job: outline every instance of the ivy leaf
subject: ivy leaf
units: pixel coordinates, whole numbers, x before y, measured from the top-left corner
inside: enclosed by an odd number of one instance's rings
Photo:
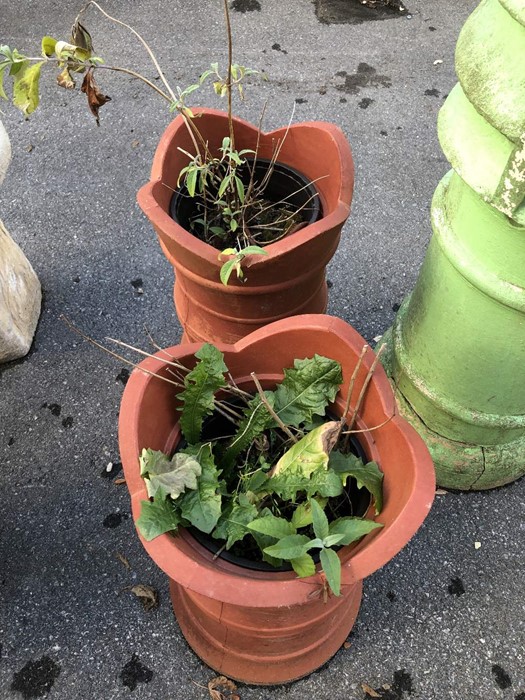
[[[153,501],[142,501],[140,517],[136,520],[136,525],[144,539],[150,541],[156,537],[169,531],[176,530],[181,520],[178,514],[174,503],[168,498],[160,498]]]
[[[277,517],[272,514],[257,518],[248,525],[248,529],[262,534],[267,535],[279,540],[289,535],[296,534],[296,529],[293,524],[286,520],[287,519]]]
[[[279,416],[285,424],[297,426],[303,422],[312,420],[314,414],[324,415],[326,406],[335,399],[342,380],[342,372],[340,364],[336,361],[316,354],[313,358],[294,361],[294,368],[284,370],[284,379],[276,391],[275,409]]]
[[[320,561],[328,583],[334,595],[339,596],[340,594],[341,578],[341,563],[337,554],[333,549],[322,549],[320,553]]]
[[[369,520],[349,516],[337,519],[331,523],[329,529],[330,535],[342,535],[343,537],[338,543],[342,545],[347,545],[359,539],[373,530],[383,526],[382,524]]]
[[[183,435],[190,444],[199,442],[204,418],[212,413],[215,405],[214,396],[216,391],[226,386],[224,375],[228,370],[224,362],[223,353],[210,344],[206,343],[194,354],[199,361],[195,367],[185,376],[184,383],[186,388],[178,397],[183,403],[180,424]]]
[[[324,540],[329,534],[329,527],[328,518],[319,504],[313,499],[310,502],[312,513],[313,530],[317,538]]]
[[[382,487],[383,475],[376,462],[369,462],[364,465],[361,459],[352,454],[344,454],[335,450],[330,454],[329,468],[334,470],[341,478],[344,486],[349,476],[356,479],[358,488],[365,488],[373,495],[375,503],[375,511],[376,515],[381,512],[383,501]]]
[[[112,99],[110,97],[102,94],[98,88],[94,79],[93,68],[89,68],[85,76],[80,90],[87,95],[89,109],[95,117],[97,125],[99,125],[99,108]]]
[[[201,475],[201,466],[195,457],[178,451],[171,459],[161,452],[144,449],[140,458],[141,474],[145,478],[149,496],[155,496],[160,488],[174,499],[187,489],[197,489],[197,477]]]
[[[306,554],[311,540],[305,535],[293,534],[280,539],[276,544],[265,548],[264,552],[273,557],[287,560],[291,560],[299,558]]]
[[[39,103],[39,81],[43,61],[31,65],[28,61],[23,61],[14,75],[13,92],[13,104],[21,110],[26,118],[36,109]]]
[[[308,577],[314,575],[316,571],[315,563],[312,557],[307,552],[301,556],[293,559],[290,562],[294,570],[298,577]]]
[[[185,449],[184,453],[196,457],[202,469],[197,485],[197,489],[186,493],[181,500],[181,515],[202,532],[210,533],[216,525],[221,514],[221,496],[219,492],[219,472],[215,464],[211,444],[191,446]]]

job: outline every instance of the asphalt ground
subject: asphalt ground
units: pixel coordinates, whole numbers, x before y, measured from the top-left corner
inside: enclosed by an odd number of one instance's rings
[[[42,79],[42,105],[27,123],[12,106],[2,104],[2,119],[12,139],[13,161],[0,194],[0,216],[39,274],[45,302],[33,348],[26,359],[0,367],[0,485],[5,498],[0,514],[0,698],[48,697],[52,700],[115,700],[120,699],[191,700],[209,697],[206,685],[216,674],[199,661],[183,640],[171,611],[166,579],[144,553],[134,531],[126,487],[113,484],[120,471],[116,433],[124,365],[80,340],[59,319],[63,313],[94,338],[114,337],[149,349],[146,327],[159,345],[174,345],[182,334],[172,305],[172,270],[162,254],[153,231],[135,202],[136,190],[147,180],[155,146],[170,117],[157,96],[126,77],[109,75],[99,82],[112,101],[101,110],[101,127],[97,127],[80,93],[61,91],[50,72]],[[331,282],[329,312],[351,323],[370,341],[391,324],[397,306],[413,286],[430,237],[429,206],[433,191],[448,167],[436,137],[436,114],[454,82],[453,51],[459,29],[476,4],[473,0],[408,0],[408,12],[379,21],[350,22],[346,13],[351,0],[236,0],[232,15],[236,61],[268,72],[268,83],[254,82],[236,113],[256,123],[266,101],[265,129],[281,126],[290,120],[325,120],[339,124],[352,144],[357,169],[353,210],[328,274]],[[364,700],[363,683],[388,700],[525,700],[524,547],[524,480],[491,492],[439,495],[423,528],[394,560],[366,581],[360,615],[346,646],[317,673],[292,685],[273,688],[238,687],[241,700]],[[154,47],[167,75],[184,88],[214,60],[225,63],[226,47],[220,1],[111,0],[104,7],[142,32]],[[54,0],[27,1],[1,0],[0,42],[34,55],[44,34],[66,39],[76,10]],[[112,62],[154,74],[141,47],[123,30],[112,27],[93,10],[85,21],[94,38],[96,51]],[[158,589],[160,607],[147,613],[127,588],[138,583]],[[210,93],[198,97],[201,104],[220,106]]]

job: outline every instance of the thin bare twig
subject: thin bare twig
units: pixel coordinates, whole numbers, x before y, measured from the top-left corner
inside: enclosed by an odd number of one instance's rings
[[[346,418],[350,408],[350,404],[357,375],[362,364],[363,359],[370,345],[365,344],[362,349],[359,357],[353,372],[350,379],[345,407],[340,421],[342,427],[346,422]]]
[[[377,352],[373,362],[366,376],[359,395],[356,403],[353,410],[350,420],[347,424],[350,431],[360,408],[369,384],[382,354],[386,348],[386,345],[382,345],[378,352]]]
[[[94,0],[90,0],[79,12],[75,21],[92,5],[102,13],[109,20],[124,27],[134,34],[144,47],[151,59],[163,83],[172,99],[173,103],[177,101],[175,94],[169,84],[158,62],[156,57],[148,44],[144,39],[134,28],[122,21],[110,15]]]
[[[293,434],[288,427],[284,423],[278,415],[270,404],[258,379],[255,373],[253,371],[251,375],[255,384],[262,402],[265,406],[270,414],[275,419],[279,426],[288,436],[294,443],[298,442],[297,438]]]

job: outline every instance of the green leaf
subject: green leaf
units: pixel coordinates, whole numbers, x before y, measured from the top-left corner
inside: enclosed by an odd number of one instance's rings
[[[245,494],[240,494],[238,502],[234,504],[231,510],[224,519],[221,518],[220,526],[214,531],[214,537],[227,540],[226,545],[226,549],[230,549],[234,543],[243,539],[249,532],[247,526],[257,517],[258,513],[256,506],[250,503]]]
[[[218,198],[222,197],[225,192],[228,188],[230,186],[231,182],[229,177],[225,177],[222,181],[219,187],[218,194]]]
[[[312,420],[314,414],[324,415],[328,403],[334,401],[342,381],[342,373],[340,364],[334,360],[316,354],[313,358],[294,361],[294,368],[284,370],[285,377],[276,392],[276,411],[285,424],[297,426],[303,422]]]
[[[186,175],[185,182],[188,192],[191,197],[195,196],[197,181],[198,171],[196,167],[191,167],[188,171]]]
[[[50,57],[55,53],[55,48],[58,41],[49,36],[44,36],[41,43],[43,56]]]
[[[348,516],[337,519],[330,524],[330,535],[343,535],[343,539],[338,543],[342,545],[347,545],[359,539],[373,530],[384,526],[380,523],[377,523],[373,521],[355,517]]]
[[[257,518],[250,523],[248,527],[250,531],[258,532],[262,534],[267,535],[279,540],[289,535],[296,534],[296,530],[292,523],[288,522],[286,519],[277,517],[272,514]]]
[[[268,480],[268,475],[266,471],[262,469],[259,469],[253,473],[247,481],[245,487],[245,491],[250,491],[256,493],[261,490]]]
[[[39,82],[41,69],[43,61],[31,65],[28,61],[24,61],[14,76],[13,91],[13,104],[21,110],[26,118],[36,109],[39,103]]]
[[[264,552],[273,557],[288,560],[296,559],[302,557],[307,551],[310,540],[306,535],[301,535],[296,534],[292,535],[289,535],[281,539],[274,545],[265,548]]]
[[[141,501],[141,516],[136,520],[136,525],[144,539],[149,541],[162,534],[169,531],[176,530],[180,522],[180,518],[177,513],[174,503],[169,499],[156,499],[153,503],[149,501]]]
[[[324,538],[323,541],[324,547],[328,548],[342,543],[345,538],[345,534],[331,534]]]
[[[290,562],[294,570],[298,577],[308,577],[314,575],[316,571],[316,567],[313,558],[308,554],[306,553],[301,556],[293,559]]]
[[[4,99],[8,99],[7,95],[4,90],[3,85],[3,80],[5,72],[9,65],[8,63],[2,63],[4,64],[0,64],[0,97]]]
[[[242,249],[240,252],[243,256],[259,254],[257,255],[268,255],[268,252],[264,249],[258,246],[254,245],[250,245]]]
[[[381,512],[383,501],[382,487],[383,475],[376,462],[370,462],[364,465],[361,459],[352,454],[343,454],[335,449],[330,456],[329,467],[339,474],[342,480],[344,486],[349,476],[356,479],[358,488],[365,488],[374,496],[376,516]]]
[[[183,435],[190,444],[199,442],[204,418],[212,413],[215,405],[214,396],[219,389],[227,386],[223,376],[228,370],[224,362],[224,354],[211,344],[205,343],[195,354],[199,362],[186,376],[184,380],[185,390],[177,396],[183,403],[180,424]]]
[[[232,218],[230,222],[230,229],[234,234],[237,229],[238,229],[238,222],[234,219]]]
[[[308,477],[315,471],[321,469],[328,469],[329,454],[339,434],[339,421],[329,421],[308,433],[291,447],[278,461],[273,470],[272,476],[276,476],[280,473],[290,469],[294,473],[302,473]]]
[[[162,452],[144,449],[140,459],[141,474],[145,478],[149,496],[155,496],[159,490],[175,499],[187,489],[197,489],[197,477],[201,475],[201,464],[192,456],[178,451],[171,459]]]
[[[210,533],[216,525],[221,514],[221,496],[219,492],[219,472],[215,464],[211,443],[203,445],[195,445],[184,449],[184,453],[195,457],[198,461],[202,470],[199,477],[196,490],[185,493],[180,503],[181,515],[194,526],[203,532]]]
[[[221,464],[226,469],[231,468],[239,454],[240,454],[259,436],[272,424],[273,420],[266,407],[262,402],[260,396],[256,395],[249,403],[244,411],[244,415],[237,430],[224,454]],[[265,395],[270,405],[273,406],[274,399],[273,392],[266,391]]]
[[[227,261],[221,266],[220,273],[220,279],[223,285],[227,286],[230,277],[234,269],[236,269],[239,262],[237,258],[232,259]]]
[[[341,563],[336,552],[331,549],[323,549],[320,553],[320,561],[328,583],[334,595],[339,596],[340,594],[341,578]]]
[[[312,513],[313,530],[317,538],[324,540],[329,534],[329,527],[328,518],[319,504],[313,498],[310,502]]]
[[[267,491],[270,491],[278,495],[285,500],[296,501],[298,493],[304,493],[309,498],[313,496],[334,497],[341,495],[344,490],[339,476],[330,470],[320,469],[312,473],[309,477],[304,474],[300,467],[292,470],[288,469],[269,479],[265,487]]]

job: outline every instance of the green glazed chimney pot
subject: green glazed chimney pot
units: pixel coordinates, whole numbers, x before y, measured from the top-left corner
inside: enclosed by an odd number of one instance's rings
[[[446,488],[483,489],[505,484],[525,474],[525,0],[483,0],[464,25],[457,44],[456,69],[459,80],[445,102],[438,118],[438,134],[444,153],[454,169],[443,178],[435,193],[431,210],[433,233],[414,291],[401,306],[392,328],[382,337],[388,348],[383,360],[396,389],[399,407],[426,441],[435,462],[438,483]]]

